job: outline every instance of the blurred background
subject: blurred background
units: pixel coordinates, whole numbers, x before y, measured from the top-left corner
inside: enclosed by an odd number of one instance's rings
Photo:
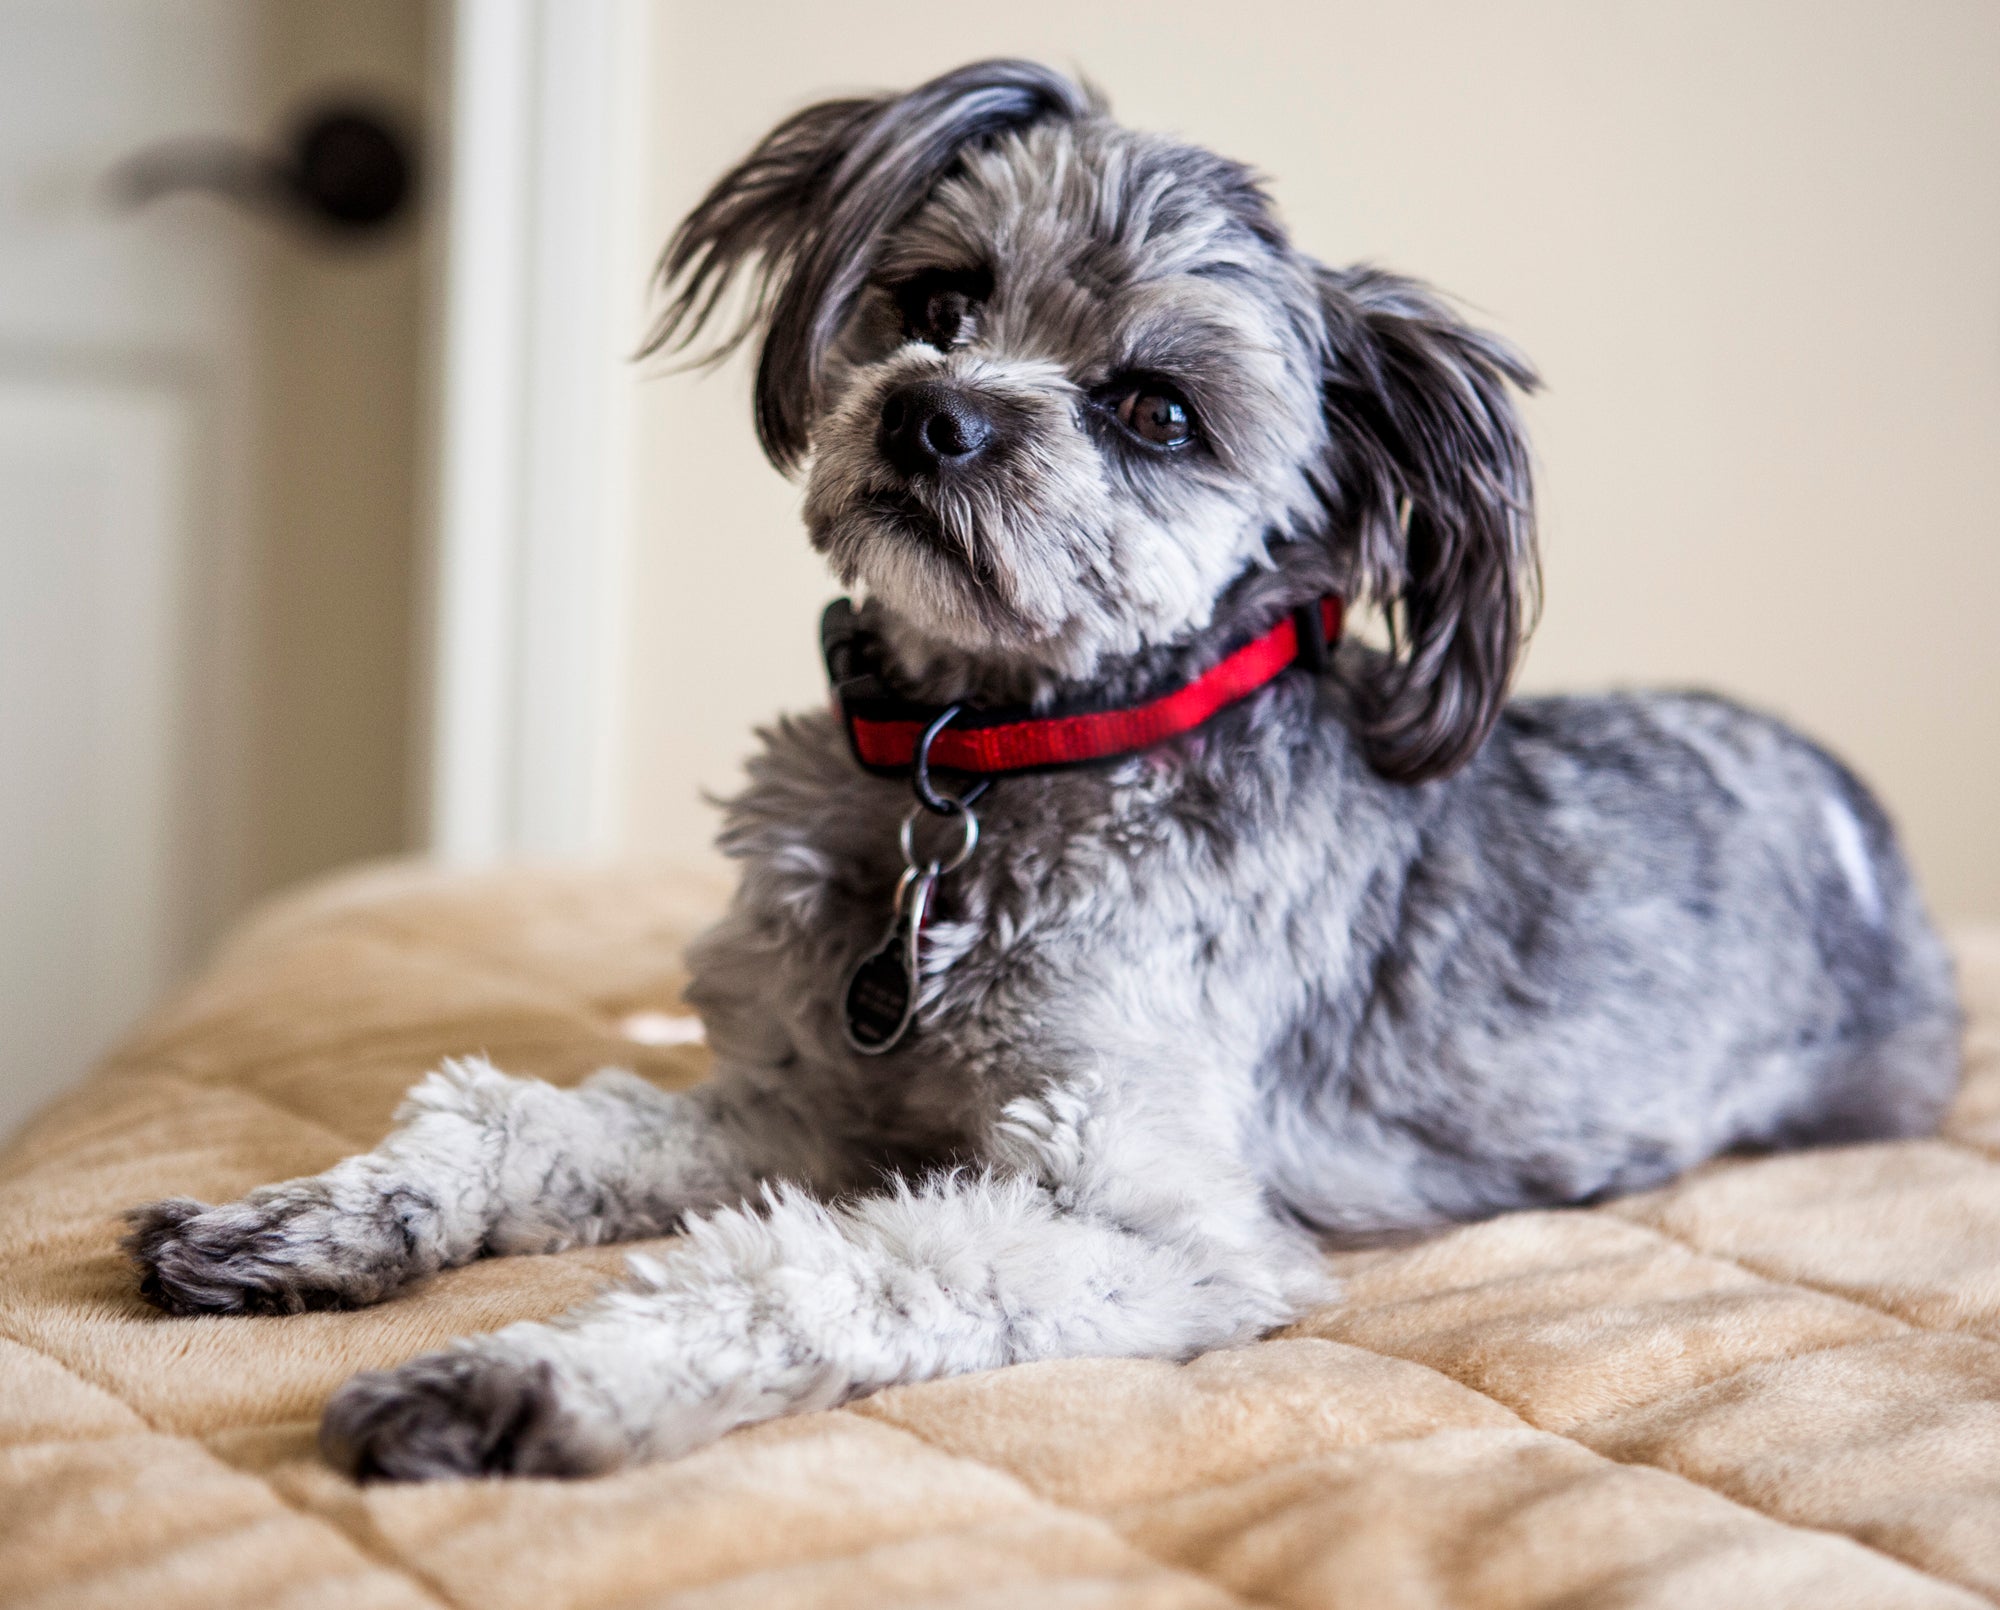
[[[821,95],[904,86],[977,55],[1030,54],[1093,77],[1129,122],[1180,132],[1259,167],[1301,243],[1330,260],[1372,259],[1435,280],[1535,357],[1549,386],[1528,408],[1540,460],[1547,605],[1523,685],[1703,684],[1779,710],[1845,754],[1885,795],[1944,917],[2000,916],[2000,10],[1988,0],[1687,0],[1670,8],[1558,0],[1056,3],[923,13],[880,2],[645,0],[0,0],[0,1134],[72,1077],[250,903],[296,880],[367,858],[648,857],[710,864],[708,791],[729,791],[755,723],[824,697],[813,628],[830,586],[797,527],[797,493],[756,455],[745,361],[696,377],[637,366],[651,260],[679,214],[776,119]]]

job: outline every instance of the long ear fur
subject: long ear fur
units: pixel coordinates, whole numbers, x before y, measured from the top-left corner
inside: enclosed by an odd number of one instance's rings
[[[1371,766],[1393,781],[1416,782],[1448,774],[1475,754],[1497,718],[1539,595],[1530,457],[1509,386],[1532,391],[1539,381],[1527,362],[1499,339],[1464,325],[1436,295],[1417,283],[1364,267],[1318,273],[1325,332],[1325,401],[1332,446],[1328,491],[1336,536],[1352,542],[1360,589],[1386,609],[1392,649],[1379,676],[1363,692],[1364,736]]]
[[[881,239],[949,172],[969,145],[1047,118],[1081,119],[1102,108],[1090,92],[1050,69],[1022,60],[993,60],[958,69],[899,97],[825,102],[802,111],[773,130],[739,166],[724,176],[680,226],[663,252],[657,279],[670,297],[645,346],[646,353],[685,350],[740,272],[751,269],[749,306],[741,322],[709,356],[718,360],[760,330],[766,332],[756,382],[756,426],[761,445],[777,467],[790,471],[804,459],[827,352],[872,270]]]

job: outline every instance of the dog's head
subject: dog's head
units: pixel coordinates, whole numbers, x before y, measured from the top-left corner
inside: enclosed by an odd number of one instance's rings
[[[1413,781],[1450,770],[1475,750],[1497,714],[1531,608],[1535,565],[1528,456],[1507,386],[1534,383],[1525,363],[1417,284],[1368,269],[1329,270],[1294,250],[1251,172],[1199,148],[1116,125],[1093,92],[1035,64],[1002,60],[965,67],[901,96],[825,102],[784,122],[708,194],[667,245],[661,275],[670,295],[651,348],[682,347],[712,314],[740,269],[752,275],[748,311],[724,350],[761,335],[755,407],[760,441],[781,469],[810,464],[805,510],[811,538],[843,580],[875,599],[906,662],[977,666],[1028,682],[1085,679],[1108,660],[1179,642],[1209,624],[1222,600],[1268,572],[1374,599],[1391,621],[1392,645],[1361,690],[1370,758],[1384,775]]]

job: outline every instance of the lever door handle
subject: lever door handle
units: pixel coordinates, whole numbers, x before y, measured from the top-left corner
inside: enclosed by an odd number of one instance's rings
[[[262,151],[227,137],[194,136],[164,141],[120,161],[107,178],[111,194],[122,206],[139,207],[171,194],[194,191],[218,194],[256,210],[290,218],[326,234],[355,237],[379,232],[401,220],[414,200],[417,163],[410,139],[380,110],[340,101],[312,107],[296,119],[278,151]]]

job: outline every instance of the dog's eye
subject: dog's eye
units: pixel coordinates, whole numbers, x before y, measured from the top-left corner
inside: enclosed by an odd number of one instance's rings
[[[1170,387],[1154,382],[1125,389],[1114,401],[1114,412],[1121,423],[1136,436],[1155,446],[1170,448],[1185,446],[1194,436],[1193,414],[1184,398]]]
[[[975,334],[974,305],[963,292],[956,290],[936,290],[927,295],[908,332],[913,338],[923,340],[942,349],[962,344]]]
[[[983,271],[947,271],[923,273],[893,288],[902,317],[904,339],[926,342],[942,351],[969,344],[977,338],[980,310],[992,291],[991,275]]]

